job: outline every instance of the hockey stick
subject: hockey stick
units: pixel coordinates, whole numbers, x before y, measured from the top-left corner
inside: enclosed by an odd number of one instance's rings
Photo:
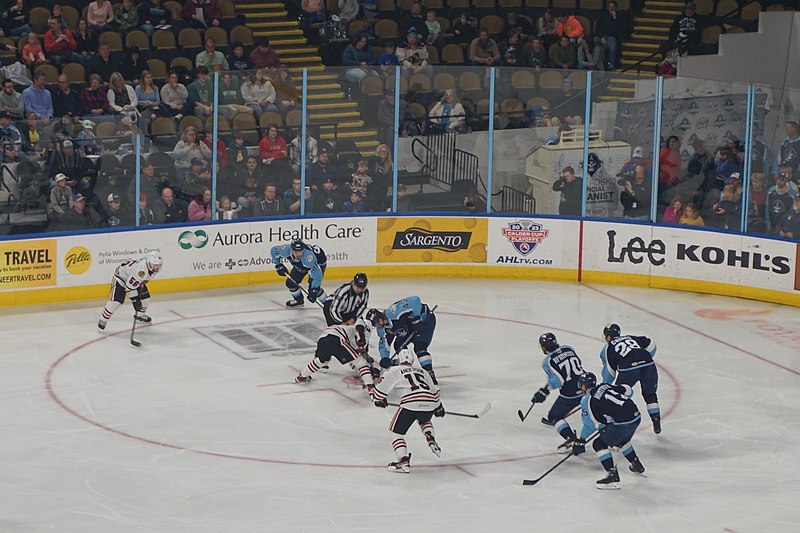
[[[417,336],[417,332],[410,334],[396,350],[391,359],[396,359],[397,355],[410,344],[413,339]],[[433,307],[434,308],[429,309],[429,312],[432,313],[438,308],[438,304]]]
[[[480,418],[487,414],[491,410],[492,406],[491,402],[488,402],[478,413],[472,414],[461,413],[457,412],[445,411],[447,415],[464,417],[469,418]],[[398,407],[402,407],[402,405],[395,403],[388,403],[388,405]]]
[[[536,403],[531,403],[531,404],[524,416],[521,410],[518,410],[518,415],[521,421],[524,422],[525,420],[532,410],[532,409],[535,404]]]
[[[553,471],[573,456],[574,454],[570,453],[539,477],[533,480],[525,479],[522,481],[522,485],[528,486],[536,484]],[[599,435],[599,431],[596,431],[585,440],[587,444]]]
[[[287,278],[289,279],[293,282],[298,289],[299,289],[306,299],[308,299],[308,292],[299,284],[295,282],[292,278]],[[324,309],[324,305],[317,299],[316,298],[315,303],[322,309]]]
[[[135,346],[136,348],[141,347],[141,342],[135,340],[134,337],[135,332],[137,323],[137,319],[135,315],[134,315],[132,328],[131,331],[130,341],[131,345]]]

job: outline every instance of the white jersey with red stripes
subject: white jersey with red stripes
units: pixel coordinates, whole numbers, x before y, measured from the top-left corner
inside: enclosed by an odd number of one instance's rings
[[[131,292],[137,290],[143,283],[147,283],[154,277],[154,273],[151,273],[147,266],[146,259],[142,258],[137,260],[131,260],[121,263],[117,268],[114,275],[117,282],[123,286],[127,292]]]
[[[372,330],[372,326],[362,319],[358,319],[353,325],[337,325],[326,328],[319,337],[320,339],[327,336],[334,336],[339,337],[342,341],[342,345],[349,349],[356,357],[361,351],[359,340],[365,349],[368,347]]]
[[[376,400],[385,400],[394,388],[401,394],[400,403],[401,407],[414,411],[433,411],[441,405],[439,388],[433,383],[428,372],[421,368],[406,364],[389,368],[383,375],[380,383],[372,390]]]

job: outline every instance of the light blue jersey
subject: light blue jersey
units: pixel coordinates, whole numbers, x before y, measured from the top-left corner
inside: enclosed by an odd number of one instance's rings
[[[303,250],[300,259],[295,259],[292,255],[291,244],[285,244],[272,247],[271,252],[272,262],[276,265],[287,259],[292,266],[304,275],[308,273],[310,280],[310,288],[320,288],[323,277],[323,272],[319,264],[317,254],[311,249],[307,247]]]

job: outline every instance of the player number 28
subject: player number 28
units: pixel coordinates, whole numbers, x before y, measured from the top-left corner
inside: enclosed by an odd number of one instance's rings
[[[620,343],[615,346],[615,350],[621,357],[625,357],[631,350],[640,348],[640,346],[635,340],[631,339],[625,339],[624,342]]]

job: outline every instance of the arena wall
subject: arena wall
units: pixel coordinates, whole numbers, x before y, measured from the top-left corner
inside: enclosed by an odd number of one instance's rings
[[[800,307],[800,245],[781,240],[694,229],[625,223],[620,221],[585,221],[547,217],[368,216],[348,218],[313,218],[245,221],[219,224],[180,226],[78,235],[49,235],[43,238],[0,241],[0,306],[105,298],[112,273],[119,263],[157,249],[164,258],[164,270],[150,286],[155,293],[283,282],[275,273],[269,254],[271,246],[299,237],[323,247],[328,255],[327,279],[348,278],[359,269],[374,278],[483,278],[539,280],[628,285],[742,297]]]

